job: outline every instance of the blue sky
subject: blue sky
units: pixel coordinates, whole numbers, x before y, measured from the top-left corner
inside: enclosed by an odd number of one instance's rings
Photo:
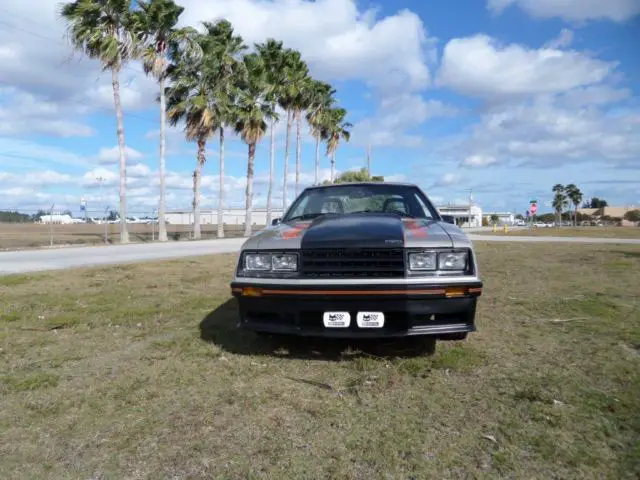
[[[349,0],[220,0],[213,2],[182,0],[184,25],[226,16],[249,44],[272,36],[301,51],[315,77],[333,83],[354,127],[352,140],[337,150],[338,171],[365,166],[366,144],[372,144],[373,172],[391,179],[418,183],[437,203],[466,201],[470,192],[484,211],[507,210],[523,212],[532,196],[538,198],[544,212],[554,183],[576,183],[587,196],[601,196],[613,204],[640,204],[640,55],[635,47],[640,29],[640,4],[635,0],[582,1],[566,0],[353,1]],[[0,209],[17,208],[27,211],[51,206],[76,211],[83,196],[93,211],[107,204],[117,208],[117,149],[110,77],[95,63],[71,56],[52,3],[46,0],[8,1],[0,9],[4,22],[0,31]],[[148,214],[157,205],[158,107],[154,100],[158,88],[133,62],[121,74],[128,162],[129,209],[132,214]],[[191,202],[191,174],[195,161],[195,146],[184,141],[180,129],[168,131],[168,208],[188,208]],[[227,145],[225,193],[228,206],[243,207],[247,147],[231,135]],[[218,196],[218,143],[212,139],[204,172],[202,197],[205,208],[216,205]],[[266,200],[269,147],[267,138],[258,148],[254,204],[262,206]],[[302,153],[303,184],[313,181],[314,146],[306,129]],[[282,121],[277,130],[276,206],[281,204],[284,132]],[[291,142],[289,200],[293,199],[294,146]],[[322,175],[329,176],[329,162],[322,158]],[[105,179],[100,189],[96,180],[99,175]]]

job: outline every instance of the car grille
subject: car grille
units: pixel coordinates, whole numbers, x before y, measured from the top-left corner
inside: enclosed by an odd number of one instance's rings
[[[301,276],[307,278],[362,278],[366,277],[389,278],[405,277],[405,270],[404,253],[402,249],[303,249],[301,253]]]

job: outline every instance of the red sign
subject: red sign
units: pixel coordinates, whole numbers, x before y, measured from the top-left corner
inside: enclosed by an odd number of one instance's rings
[[[531,214],[535,214],[537,211],[537,204],[534,203],[530,205],[530,210]]]

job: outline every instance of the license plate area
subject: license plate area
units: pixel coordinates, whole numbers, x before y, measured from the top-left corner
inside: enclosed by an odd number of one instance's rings
[[[332,312],[324,312],[323,317],[323,323],[325,328],[349,328],[351,321],[351,316],[349,312],[340,311]]]
[[[384,327],[385,320],[385,316],[383,312],[358,312],[356,318],[357,324],[359,328],[380,328]]]

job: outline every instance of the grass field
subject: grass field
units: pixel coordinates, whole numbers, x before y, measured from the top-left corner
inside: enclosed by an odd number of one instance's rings
[[[480,330],[464,342],[439,343],[433,357],[415,356],[410,344],[340,343],[297,341],[273,343],[235,329],[236,314],[227,288],[235,258],[230,255],[187,260],[0,278],[0,478],[173,478],[275,479],[292,478],[354,479],[465,478],[527,478],[636,479],[640,473],[640,247],[477,243],[486,292],[480,299],[477,321]]]
[[[640,227],[577,227],[539,228],[510,229],[506,234],[501,228],[496,232],[489,231],[481,233],[483,234],[506,236],[547,236],[570,237],[614,238],[640,238]]]
[[[51,241],[50,225],[30,223],[0,223],[0,250],[8,250],[49,246]],[[52,225],[53,245],[93,245],[104,244],[105,230],[105,225],[95,224],[77,224],[73,225]],[[130,242],[150,242],[153,238],[157,239],[157,225],[145,224],[129,224]],[[169,240],[185,240],[191,237],[192,225],[174,225],[168,224],[167,229]],[[119,224],[107,224],[107,237],[108,243],[119,243]],[[225,237],[241,237],[244,231],[244,225],[225,225]],[[215,238],[217,231],[217,225],[206,224],[201,226],[202,232],[202,238]],[[255,226],[255,230],[263,226]]]

